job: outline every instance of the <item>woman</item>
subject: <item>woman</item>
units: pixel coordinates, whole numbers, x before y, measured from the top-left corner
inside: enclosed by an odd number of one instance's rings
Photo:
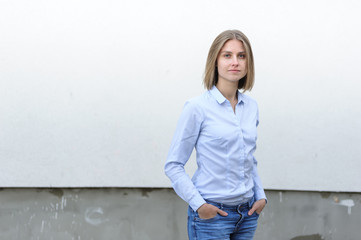
[[[240,92],[239,89],[246,91],[252,89],[254,82],[254,64],[252,51],[248,38],[241,32],[237,30],[227,30],[217,36],[210,48],[205,69],[204,85],[208,91],[202,95],[186,102],[177,126],[165,166],[165,173],[170,178],[173,187],[177,194],[189,204],[188,217],[188,233],[189,239],[226,239],[239,240],[252,239],[256,229],[258,217],[266,203],[266,197],[257,170],[257,162],[253,155],[256,148],[258,117],[258,106],[254,100]],[[191,180],[183,168],[190,156],[195,146],[198,169]]]

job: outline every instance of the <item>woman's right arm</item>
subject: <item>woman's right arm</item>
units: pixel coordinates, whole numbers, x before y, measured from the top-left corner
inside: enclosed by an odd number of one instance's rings
[[[196,188],[188,175],[185,171],[184,166],[189,159],[196,143],[199,135],[203,118],[203,113],[201,108],[191,101],[187,101],[184,107],[177,126],[171,145],[164,169],[166,174],[171,179],[172,186],[177,194],[190,205],[192,209],[196,211],[199,207],[205,203],[205,201]]]

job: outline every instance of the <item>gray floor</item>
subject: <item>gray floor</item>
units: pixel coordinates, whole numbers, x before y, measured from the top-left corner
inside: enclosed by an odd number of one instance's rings
[[[110,240],[115,239],[136,240],[186,240],[186,213],[187,205],[170,189],[1,189],[0,194],[0,240],[18,240],[22,239],[43,240],[61,240],[65,239],[74,240]],[[361,194],[304,192],[284,191],[266,191],[269,201],[263,213],[261,214],[255,240],[321,240],[359,240],[361,231]]]

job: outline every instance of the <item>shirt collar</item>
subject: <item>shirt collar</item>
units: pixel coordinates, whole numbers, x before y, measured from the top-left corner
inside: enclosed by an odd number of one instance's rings
[[[213,86],[211,90],[210,91],[211,95],[212,94],[219,104],[221,104],[225,102],[227,100],[218,89],[216,86]],[[239,90],[238,92],[238,105],[242,100],[244,103],[245,98],[244,100],[244,96]]]

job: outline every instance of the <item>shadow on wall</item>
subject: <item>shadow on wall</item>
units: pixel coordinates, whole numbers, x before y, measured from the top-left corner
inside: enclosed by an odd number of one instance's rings
[[[322,236],[318,234],[313,234],[315,235],[299,236],[295,237],[289,240],[323,240]]]

